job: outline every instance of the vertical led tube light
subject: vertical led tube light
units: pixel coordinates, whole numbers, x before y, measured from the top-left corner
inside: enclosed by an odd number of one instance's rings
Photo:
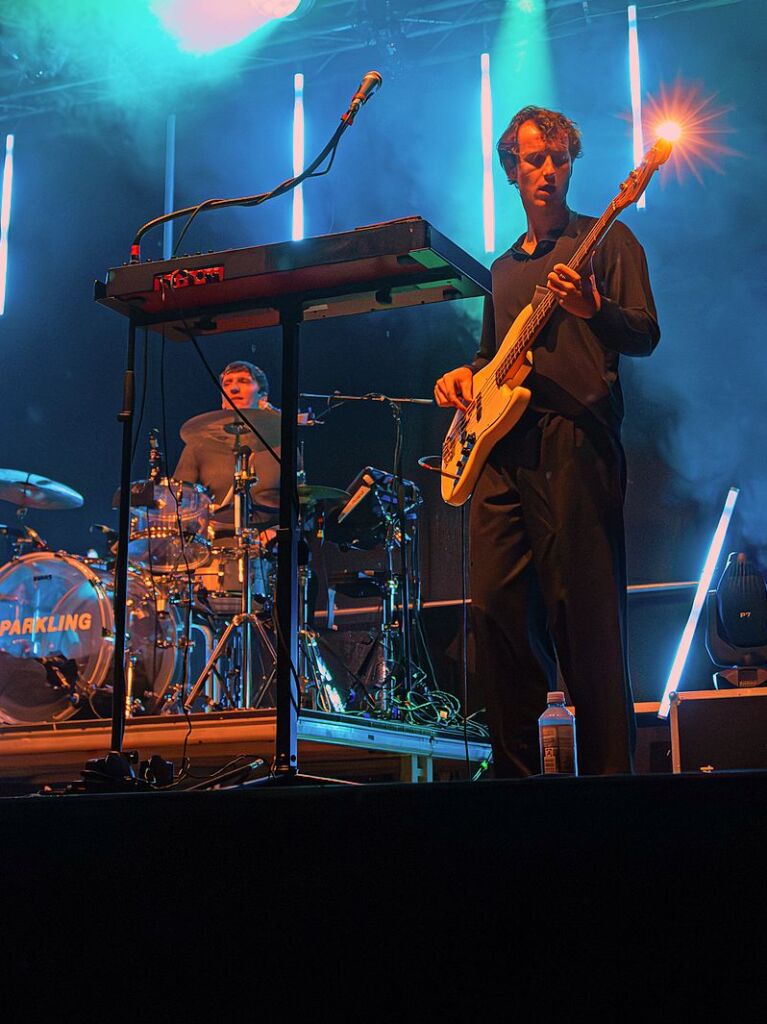
[[[176,114],[169,114],[166,123],[166,135],[164,197],[164,213],[170,213],[174,208],[175,160],[176,144]],[[163,259],[168,260],[172,257],[174,237],[174,221],[168,221],[163,226]]]
[[[2,183],[2,197],[0,201],[0,315],[4,315],[6,302],[6,291],[8,260],[8,238],[11,208],[11,202],[13,171],[13,160],[14,138],[13,134],[7,134],[6,139],[5,154]]]
[[[490,53],[482,53],[481,58],[481,131],[483,174],[483,187],[482,191],[483,201],[484,252],[490,253],[495,251],[495,224],[494,193],[492,169],[492,99],[490,73]]]
[[[737,488],[731,487],[728,493],[719,522],[714,533],[694,597],[693,602],[661,700],[657,717],[667,718],[670,708],[670,694],[676,690],[680,680],[698,622],[705,603],[711,582],[723,545],[739,492]]]
[[[304,75],[297,72],[294,76],[293,152],[293,173],[295,177],[304,170],[304,104],[303,100],[304,84]],[[304,236],[304,213],[302,183],[293,190],[292,225],[292,240],[301,240]]]
[[[641,82],[637,19],[637,5],[633,4],[627,7],[628,19],[628,37],[631,103],[633,132],[633,164],[636,168],[641,162],[644,155],[644,145],[642,125],[641,100]],[[639,208],[646,208],[646,194],[643,193],[635,205]]]

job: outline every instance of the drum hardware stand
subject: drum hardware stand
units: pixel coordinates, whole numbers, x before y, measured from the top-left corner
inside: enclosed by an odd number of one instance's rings
[[[272,676],[265,678],[256,694],[253,679],[253,661],[254,655],[253,630],[258,633],[261,643],[273,661],[277,662],[277,653],[262,623],[253,609],[252,590],[250,572],[250,542],[249,527],[251,507],[250,487],[257,482],[257,477],[249,472],[248,465],[251,449],[239,442],[240,429],[235,431],[234,511],[238,556],[238,574],[241,592],[241,611],[232,618],[211,654],[200,675],[183,701],[184,708],[189,710],[216,664],[228,646],[229,640],[235,630],[239,631],[240,642],[239,659],[239,698],[244,708],[259,707],[271,682]]]
[[[378,589],[378,596],[381,600],[381,616],[379,625],[375,632],[370,634],[370,648],[354,674],[355,688],[360,687],[364,692],[369,710],[388,715],[394,705],[393,699],[397,684],[397,667],[400,660],[397,653],[397,640],[400,624],[396,614],[398,583],[390,564],[386,579]],[[329,604],[335,604],[335,590],[329,587]],[[378,649],[383,656],[380,664],[374,661]]]
[[[276,652],[257,614],[252,613],[239,613],[232,618],[212,652],[200,675],[184,701],[184,707],[189,711],[192,707],[193,703],[227,646],[230,638],[235,630],[241,630],[241,635],[244,628],[252,627],[257,631],[269,655],[276,661]],[[271,676],[262,683],[252,707],[258,706],[271,682]],[[242,679],[242,666],[238,674]]]
[[[298,672],[306,705],[309,709],[343,713],[345,709],[343,701],[333,685],[333,676],[320,651],[318,634],[311,626],[309,619],[310,597],[309,593],[310,583],[313,575],[308,556],[308,545],[302,540],[301,547],[306,547],[305,561],[299,567]]]
[[[375,700],[378,710],[383,713],[389,715],[393,712],[397,688],[402,681],[402,672],[397,670],[402,666],[410,665],[410,673],[412,677],[412,662],[407,660],[404,642],[405,631],[410,628],[403,614],[401,620],[397,618],[397,596],[400,589],[393,563],[393,552],[397,542],[395,534],[394,523],[389,523],[385,546],[387,561],[387,577],[382,595],[382,616],[380,634],[385,672],[384,677]],[[407,683],[406,694],[412,688],[412,684]],[[405,679],[409,678],[405,672]]]
[[[310,549],[304,516],[300,514],[298,525],[300,537],[298,548],[298,671],[302,692],[302,704],[313,710],[344,711],[343,703],[333,685],[333,676],[320,651],[317,632],[313,629],[310,620],[310,588],[313,575]],[[306,483],[304,442],[302,438],[298,444],[298,454],[296,479],[299,485]],[[306,518],[312,519],[311,507]]]
[[[12,558],[16,558],[22,554],[24,546],[29,545],[34,547],[41,551],[48,551],[48,545],[40,536],[38,532],[28,525],[25,520],[29,510],[27,506],[19,506],[14,513],[20,525],[16,528],[0,524],[0,536],[7,536],[9,540]]]
[[[174,684],[171,678],[167,679],[159,692],[153,694],[153,713],[167,713],[173,710],[173,706],[179,699],[183,701],[186,684],[185,672],[184,676],[179,683]],[[191,610],[185,617],[184,632],[178,638],[175,644],[157,639],[155,641],[155,646],[161,650],[174,646],[182,651],[182,665],[186,665],[189,654],[195,647],[195,643],[191,638]]]
[[[235,535],[238,546],[238,575],[241,589],[240,698],[245,708],[251,707],[253,698],[253,668],[252,663],[253,651],[252,622],[252,591],[250,573],[250,549],[248,529],[250,518],[250,487],[257,482],[257,476],[249,474],[248,464],[251,451],[249,447],[240,444],[240,435],[238,431],[235,435],[234,513]]]

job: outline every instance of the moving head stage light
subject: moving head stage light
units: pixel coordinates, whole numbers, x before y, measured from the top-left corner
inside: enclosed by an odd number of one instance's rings
[[[712,660],[720,669],[714,676],[715,688],[763,686],[767,683],[767,587],[761,570],[743,552],[729,554],[727,564],[715,591],[708,594],[706,648]]]

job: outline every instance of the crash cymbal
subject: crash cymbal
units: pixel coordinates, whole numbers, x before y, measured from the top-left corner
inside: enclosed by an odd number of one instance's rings
[[[235,446],[235,439],[238,435],[242,436],[242,441],[254,452],[267,450],[256,435],[247,429],[240,418],[230,410],[221,409],[199,415],[185,422],[181,427],[180,434],[183,441],[188,444],[192,443],[210,445],[231,451]],[[268,408],[238,410],[258,432],[270,447],[279,446],[281,416],[278,410]]]
[[[84,497],[73,489],[63,484],[42,476],[11,469],[0,469],[0,499],[24,507],[45,510],[60,510],[80,508],[84,503]]]
[[[323,502],[330,506],[336,505],[349,500],[350,496],[347,491],[337,488],[321,485],[312,485],[303,483],[298,485],[298,489],[299,501],[302,506]]]

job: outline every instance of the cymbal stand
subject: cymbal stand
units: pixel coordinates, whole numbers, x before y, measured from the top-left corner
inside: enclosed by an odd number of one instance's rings
[[[234,514],[235,536],[238,549],[238,575],[241,593],[240,664],[240,677],[239,694],[243,707],[250,707],[253,696],[253,685],[252,657],[253,641],[251,624],[252,608],[252,594],[250,568],[250,557],[248,529],[250,507],[250,484],[257,482],[255,476],[249,477],[248,464],[251,448],[240,444],[239,434],[235,434]]]
[[[233,616],[211,654],[201,673],[184,701],[184,707],[190,709],[214,667],[226,650],[235,631],[239,631],[239,699],[243,708],[257,706],[264,694],[270,680],[265,680],[256,694],[253,683],[254,631],[258,633],[261,645],[265,649],[272,661],[276,662],[276,651],[263,625],[253,610],[249,527],[251,508],[250,488],[257,481],[257,477],[249,472],[248,464],[251,451],[246,445],[240,445],[238,433],[235,437],[234,512],[235,535],[238,552],[238,576],[241,594],[241,611]]]

